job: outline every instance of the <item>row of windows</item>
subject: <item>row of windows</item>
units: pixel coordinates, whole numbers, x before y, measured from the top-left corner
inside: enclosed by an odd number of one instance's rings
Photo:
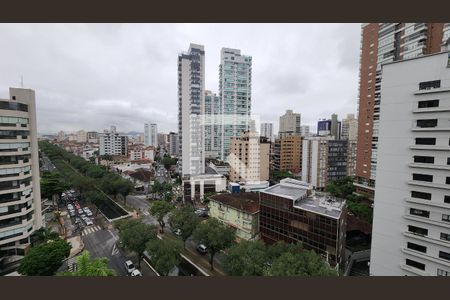
[[[21,111],[28,112],[28,105],[20,103],[14,102],[4,101],[0,101],[0,109],[8,110]]]
[[[423,174],[413,173],[413,180],[420,181],[429,182],[433,182],[433,175]],[[448,184],[450,184],[450,176],[447,176],[446,179],[445,183]]]

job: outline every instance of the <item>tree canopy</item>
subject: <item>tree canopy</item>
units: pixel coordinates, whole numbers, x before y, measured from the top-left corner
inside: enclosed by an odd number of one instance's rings
[[[54,240],[50,240],[45,243],[39,245],[32,248],[26,256],[22,260],[18,270],[20,274],[31,276],[53,276],[58,269],[62,264],[63,260],[68,257],[70,253],[71,245],[65,241],[59,238]]]
[[[160,225],[160,233],[164,233],[165,222],[164,219],[170,211],[171,212],[174,208],[174,206],[168,202],[159,200],[158,201],[154,201],[149,209],[149,213],[153,216],[157,218],[158,222]]]
[[[76,264],[76,271],[72,272],[68,271],[59,273],[56,275],[61,276],[115,276],[116,272],[108,267],[108,259],[104,257],[100,258],[91,258],[89,253],[86,249],[81,255],[77,257]]]
[[[216,253],[229,247],[234,243],[235,238],[235,234],[234,230],[227,226],[219,222],[217,219],[211,218],[199,224],[195,230],[193,234],[194,240],[205,245],[207,248],[210,255],[210,262],[211,270],[215,269],[213,265],[214,256]]]
[[[153,266],[160,275],[167,276],[172,269],[179,264],[180,260],[180,253],[182,249],[180,242],[175,240],[162,239],[153,239],[147,243],[146,248],[147,252],[150,256],[150,259]]]
[[[266,268],[267,268],[267,256],[266,249],[263,243],[259,241],[241,241],[241,242],[229,248],[222,263],[225,270],[230,276],[263,276]]]
[[[172,229],[179,229],[181,232],[180,236],[183,242],[183,246],[185,247],[186,240],[191,236],[198,225],[200,221],[198,217],[190,207],[185,206],[180,209],[175,210],[171,215],[169,219],[169,223]]]

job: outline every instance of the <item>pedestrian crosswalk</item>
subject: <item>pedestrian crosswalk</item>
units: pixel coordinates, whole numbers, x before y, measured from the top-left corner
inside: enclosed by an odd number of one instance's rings
[[[71,272],[76,271],[76,257],[73,257],[67,260],[68,270]]]
[[[149,213],[148,211],[144,211],[143,213],[146,217],[147,215],[148,217]]]
[[[82,233],[83,236],[94,233],[95,232],[102,229],[101,228],[101,227],[97,225],[96,226],[85,228]]]

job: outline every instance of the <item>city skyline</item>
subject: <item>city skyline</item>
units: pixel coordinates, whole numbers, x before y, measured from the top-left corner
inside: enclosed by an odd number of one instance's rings
[[[177,131],[176,58],[190,42],[204,44],[206,53],[205,88],[215,93],[219,92],[219,77],[220,51],[222,47],[241,49],[244,53],[253,57],[252,99],[254,114],[259,115],[262,122],[274,123],[274,132],[278,131],[278,118],[287,108],[303,114],[302,125],[310,125],[314,131],[317,120],[328,116],[335,112],[340,118],[349,113],[355,113],[357,104],[358,53],[361,24],[151,24],[147,25],[93,24],[40,24],[36,25],[14,24],[14,30],[9,30],[9,24],[3,24],[0,29],[7,43],[18,45],[18,49],[27,49],[32,42],[35,49],[32,55],[6,49],[2,49],[1,63],[5,71],[1,77],[0,91],[4,93],[11,86],[20,86],[22,75],[25,88],[32,88],[37,91],[36,99],[37,111],[41,117],[38,124],[38,132],[44,134],[55,133],[60,130],[75,131],[80,129],[100,131],[114,124],[118,125],[123,132],[141,131],[142,123],[150,119],[157,123],[162,132]],[[170,31],[172,38],[161,40],[161,36]],[[76,109],[83,110],[83,114],[72,114]],[[65,36],[71,36],[71,41],[57,42],[65,40]],[[57,129],[51,124],[62,124]],[[280,37],[279,30],[287,33]],[[328,52],[328,48],[340,50]],[[158,46],[153,45],[158,40]]]

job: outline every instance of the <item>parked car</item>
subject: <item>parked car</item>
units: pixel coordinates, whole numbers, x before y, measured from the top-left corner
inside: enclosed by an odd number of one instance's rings
[[[84,214],[84,212],[80,207],[78,210],[78,214],[80,215]]]
[[[68,210],[73,210],[74,208],[72,204],[68,204],[67,206]]]
[[[77,224],[81,223],[81,219],[79,217],[75,217],[74,223]]]
[[[200,217],[208,217],[208,211],[206,210],[201,210],[199,209],[195,211],[195,214]]]
[[[86,212],[86,215],[89,217],[93,216],[93,214],[90,210]]]
[[[85,216],[84,216],[83,220],[86,224],[88,226],[93,225],[93,223],[91,219]]]
[[[126,274],[130,274],[135,270],[137,269],[135,267],[131,260],[128,260],[124,263],[125,271],[128,273]]]
[[[139,270],[135,269],[135,270],[131,272],[131,276],[142,276],[141,272]]]
[[[82,208],[84,212],[90,211],[91,210],[87,207],[84,207]]]
[[[206,254],[207,252],[207,247],[203,244],[199,244],[196,248],[196,250],[202,254]]]
[[[76,215],[74,210],[69,210],[69,213],[70,217],[75,217]]]

